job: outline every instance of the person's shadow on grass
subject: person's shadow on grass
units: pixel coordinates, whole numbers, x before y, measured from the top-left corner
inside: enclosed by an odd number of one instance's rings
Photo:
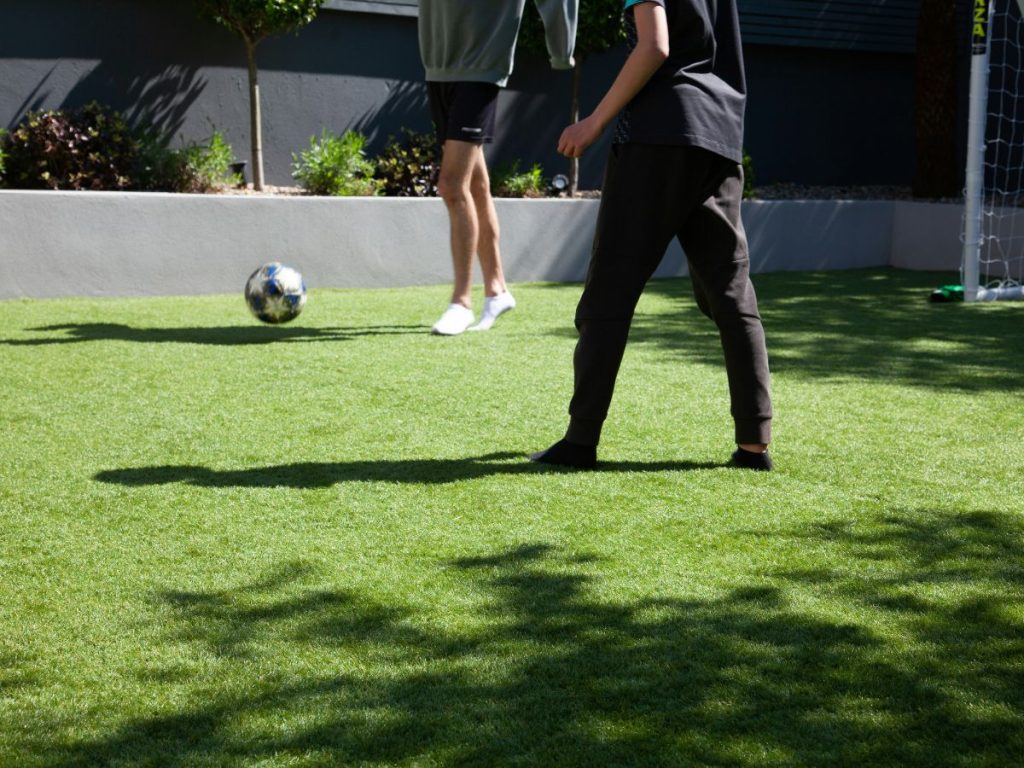
[[[442,484],[497,475],[558,474],[574,472],[570,469],[529,462],[525,454],[514,452],[498,452],[475,457],[444,459],[375,460],[340,462],[306,462],[239,469],[219,470],[201,466],[172,465],[115,469],[98,472],[93,478],[99,481],[130,486],[139,486],[181,483],[203,487],[274,487],[321,488],[347,482],[382,482],[416,484]],[[664,472],[712,469],[728,466],[724,463],[677,461],[609,461],[599,463],[592,473]]]
[[[58,324],[27,329],[34,332],[43,332],[55,335],[25,339],[0,339],[0,344],[12,346],[39,346],[97,341],[125,341],[143,343],[177,343],[234,346],[285,342],[342,341],[367,336],[413,334],[426,334],[426,325],[390,325],[347,327],[322,327],[250,325],[245,326],[173,327],[138,328],[116,323],[77,323],[73,324]]]

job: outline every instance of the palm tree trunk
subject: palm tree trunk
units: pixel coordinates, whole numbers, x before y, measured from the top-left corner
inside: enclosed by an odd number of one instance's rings
[[[262,192],[264,185],[264,171],[263,164],[261,118],[260,93],[255,55],[256,43],[245,39],[249,78],[250,108],[250,128],[253,181],[254,189]]]

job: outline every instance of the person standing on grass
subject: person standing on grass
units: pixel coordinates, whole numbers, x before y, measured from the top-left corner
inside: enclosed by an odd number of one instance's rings
[[[449,306],[431,330],[438,335],[457,335],[466,330],[488,330],[500,315],[516,306],[504,280],[499,248],[499,224],[490,191],[490,182],[482,146],[494,140],[497,97],[512,71],[514,52],[526,0],[419,0],[419,31],[420,53],[425,69],[431,112],[442,153],[438,190],[447,207],[450,223],[450,241],[454,271],[454,286]],[[572,69],[579,0],[535,0],[544,25],[551,64],[554,69]],[[475,326],[471,303],[473,257],[479,257],[486,296],[482,314]]]
[[[678,238],[686,254],[697,305],[718,327],[725,360],[737,446],[731,464],[760,471],[773,468],[767,450],[771,437],[772,412],[767,351],[755,293],[750,281],[747,242],[740,215],[743,186],[742,147],[745,83],[736,0],[624,0],[624,14],[631,51],[619,75],[592,114],[565,129],[557,147],[566,157],[580,157],[618,115],[611,153],[607,164],[590,266],[574,322],[579,334],[574,356],[575,387],[569,408],[570,422],[563,440],[529,458],[537,462],[580,468],[596,466],[596,452],[637,302],[673,237]]]

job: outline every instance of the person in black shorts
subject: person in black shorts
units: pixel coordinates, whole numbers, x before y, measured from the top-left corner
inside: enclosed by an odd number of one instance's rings
[[[516,42],[525,2],[466,2],[462,0],[420,0],[418,23],[420,50],[426,74],[431,112],[442,153],[438,190],[448,209],[455,286],[447,309],[431,330],[437,335],[457,335],[466,330],[488,330],[499,316],[516,306],[505,282],[499,248],[499,223],[490,190],[490,181],[482,147],[494,139],[497,99],[511,72]],[[572,69],[578,0],[534,0],[544,23],[551,64],[555,69]],[[471,300],[473,258],[479,257],[486,296],[483,312],[475,326]]]
[[[498,220],[490,190],[490,181],[482,146],[494,141],[498,86],[492,83],[464,81],[460,82],[428,82],[428,93],[433,121],[443,150],[438,190],[449,211],[453,264],[455,279],[450,305],[431,330],[437,335],[456,335],[467,329],[488,330],[498,317],[515,306],[515,301],[505,282],[500,255]],[[480,320],[474,325],[471,307],[472,272],[474,255],[478,255],[484,280],[485,304]]]
[[[530,458],[538,462],[580,468],[592,468],[637,301],[672,239],[677,237],[686,255],[697,305],[717,326],[724,355],[736,444],[732,465],[755,470],[773,469],[767,450],[771,437],[772,409],[766,344],[754,289],[750,282],[747,240],[740,216],[743,185],[742,140],[746,91],[736,0],[625,0],[624,9],[630,54],[615,82],[592,114],[565,129],[559,141],[559,152],[578,158],[618,115],[611,153],[607,163],[591,261],[574,322],[579,335],[574,355],[575,386],[569,409],[570,422],[563,439]],[[673,435],[672,424],[665,424],[665,435]]]

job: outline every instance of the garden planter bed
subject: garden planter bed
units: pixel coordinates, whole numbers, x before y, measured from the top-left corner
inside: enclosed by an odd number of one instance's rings
[[[310,287],[386,287],[447,283],[451,277],[447,217],[441,200],[404,198],[333,198],[296,196],[0,191],[0,300],[20,297],[174,295],[238,291],[253,268],[268,260],[287,260],[303,270]],[[753,271],[826,270],[890,266],[917,269],[952,270],[959,266],[960,205],[895,201],[784,201],[746,201],[743,212],[751,247]],[[526,199],[496,201],[502,228],[502,251],[508,277],[512,282],[581,280],[585,273],[599,200]],[[685,258],[674,242],[657,276],[685,275]]]

